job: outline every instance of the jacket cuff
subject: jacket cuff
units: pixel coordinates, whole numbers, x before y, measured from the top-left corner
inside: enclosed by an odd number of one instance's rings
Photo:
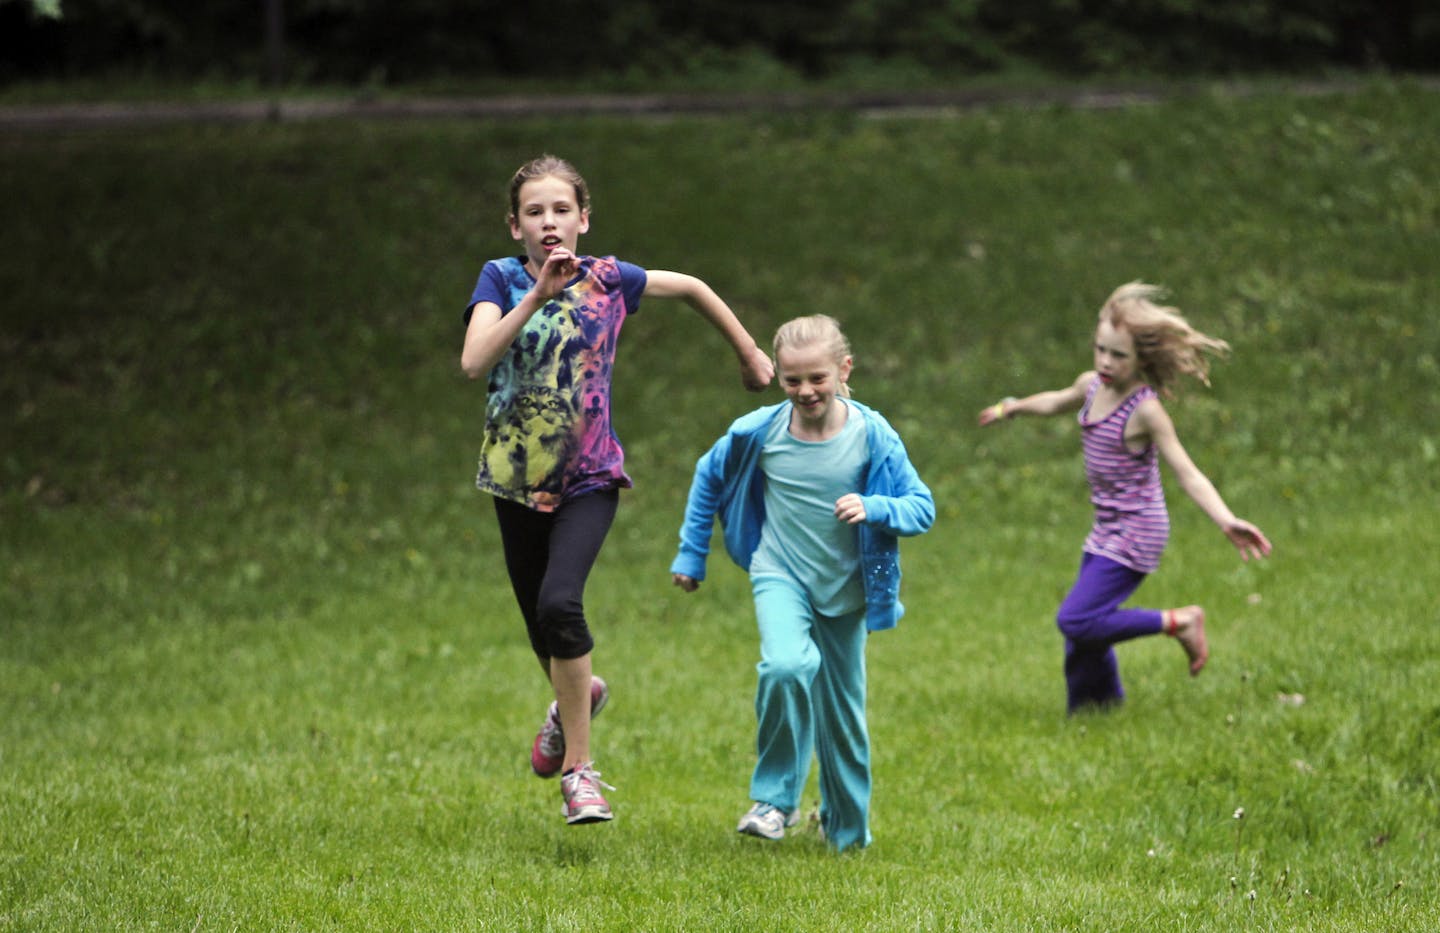
[[[670,573],[686,576],[698,582],[705,580],[706,558],[702,555],[697,555],[681,551],[675,558],[670,568]]]

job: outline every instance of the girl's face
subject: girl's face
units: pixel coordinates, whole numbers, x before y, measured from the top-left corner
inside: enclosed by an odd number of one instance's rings
[[[575,253],[579,235],[588,231],[589,220],[588,211],[580,209],[573,184],[554,176],[549,175],[524,182],[518,193],[518,213],[509,218],[512,238],[523,243],[533,271],[537,271],[551,251],[562,246]]]
[[[1116,327],[1107,320],[1100,320],[1096,332],[1094,346],[1094,368],[1103,384],[1118,392],[1127,393],[1139,380],[1139,364],[1135,349],[1133,336],[1128,330]]]
[[[841,385],[848,380],[853,362],[848,355],[839,364],[821,343],[813,343],[808,345],[784,348],[777,353],[777,361],[781,386],[793,404],[798,426],[811,432],[825,433],[826,429],[834,426],[830,420],[838,410],[835,401]]]

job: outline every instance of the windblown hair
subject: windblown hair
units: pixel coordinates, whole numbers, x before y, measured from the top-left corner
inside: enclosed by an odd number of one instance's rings
[[[1136,281],[1126,284],[1115,290],[1099,311],[1099,319],[1131,334],[1135,344],[1139,369],[1148,383],[1164,398],[1173,397],[1181,376],[1191,376],[1209,387],[1209,360],[1206,354],[1224,357],[1230,350],[1228,343],[1200,332],[1191,326],[1177,308],[1156,303],[1163,293],[1161,288]]]
[[[777,368],[779,355],[782,349],[795,349],[820,343],[838,367],[851,355],[850,345],[837,321],[827,315],[816,314],[795,318],[785,323],[777,330],[773,343],[773,347]],[[838,388],[838,394],[842,397],[851,397],[848,382],[842,382]]]
[[[567,160],[548,154],[544,154],[524,164],[516,171],[509,184],[510,219],[518,218],[520,189],[526,182],[549,176],[553,176],[573,185],[578,206],[583,211],[590,210],[590,196],[587,184],[576,168]]]

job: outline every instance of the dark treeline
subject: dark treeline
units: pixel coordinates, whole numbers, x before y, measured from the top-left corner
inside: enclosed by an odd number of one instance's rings
[[[251,78],[275,74],[279,61],[289,82],[411,81],[442,78],[524,77],[566,81],[606,75],[675,75],[748,61],[775,63],[806,77],[825,77],[861,63],[903,61],[939,75],[982,74],[1020,66],[1074,75],[1127,73],[1188,74],[1299,72],[1327,68],[1433,71],[1440,63],[1440,5],[1430,0],[802,0],[621,0],[608,4],[562,0],[536,5],[497,0],[204,0],[61,0],[59,18],[37,13],[35,0],[0,0],[0,80],[75,78],[138,73],[174,78]],[[267,45],[266,13],[280,12],[284,43]]]

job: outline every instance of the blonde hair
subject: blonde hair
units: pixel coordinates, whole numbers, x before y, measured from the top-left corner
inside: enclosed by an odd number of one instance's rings
[[[780,351],[784,349],[795,349],[820,343],[838,367],[851,355],[850,345],[837,321],[823,313],[795,318],[781,325],[774,336],[773,349],[777,370]],[[847,398],[851,395],[848,382],[841,382],[837,391],[840,396]]]
[[[543,154],[521,166],[513,175],[509,185],[510,218],[517,218],[519,214],[519,193],[525,183],[544,177],[553,176],[573,186],[577,204],[582,211],[590,211],[590,197],[587,184],[576,168],[567,160],[553,155]]]
[[[1164,398],[1172,397],[1181,376],[1191,376],[1209,387],[1209,361],[1206,354],[1222,357],[1230,352],[1228,343],[1200,332],[1190,325],[1177,308],[1156,303],[1164,291],[1160,287],[1136,281],[1121,286],[1114,291],[1099,311],[1098,319],[1130,333],[1134,341],[1140,371],[1148,383]]]

